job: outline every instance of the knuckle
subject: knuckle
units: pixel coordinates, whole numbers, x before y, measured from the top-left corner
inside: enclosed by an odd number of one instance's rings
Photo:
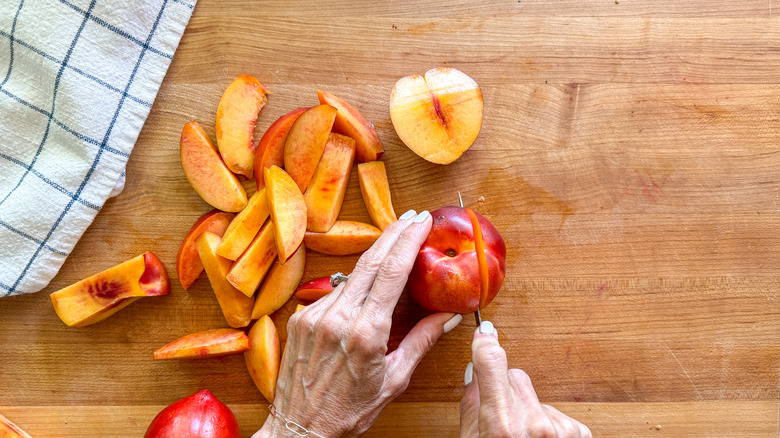
[[[401,280],[405,281],[407,276],[407,265],[406,261],[401,259],[398,255],[391,254],[381,264],[377,273],[377,281],[382,282],[393,283]]]
[[[369,251],[363,254],[359,259],[355,267],[354,272],[371,272],[377,270],[381,262],[376,255]]]
[[[584,438],[591,438],[593,437],[592,433],[588,427],[581,423],[579,423],[580,433],[581,437]]]
[[[514,380],[517,385],[524,386],[529,386],[532,384],[530,376],[524,371],[519,369],[510,369],[509,372],[510,379]]]
[[[386,350],[386,346],[382,345],[381,338],[374,330],[367,329],[358,325],[354,325],[349,331],[347,347],[349,351],[352,351],[369,355],[376,355],[382,353]]]
[[[328,312],[319,319],[313,327],[317,338],[322,341],[331,342],[340,340],[342,331],[341,327],[344,321],[332,312]]]
[[[527,430],[527,436],[530,438],[557,438],[557,433],[554,425],[551,419],[545,416],[537,419],[528,425]]]
[[[506,362],[506,352],[499,345],[491,343],[489,344],[484,343],[479,345],[476,350],[474,360],[479,367],[495,367],[496,365],[500,365]]]
[[[288,323],[288,330],[297,332],[302,333],[306,333],[312,330],[315,325],[315,321],[313,317],[307,312],[292,315]]]

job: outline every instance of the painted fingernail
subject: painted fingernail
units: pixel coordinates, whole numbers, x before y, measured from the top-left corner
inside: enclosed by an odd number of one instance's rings
[[[415,223],[421,223],[428,219],[432,215],[426,210],[417,215],[417,217],[412,221]]]
[[[414,210],[409,210],[401,216],[400,215],[399,220],[408,220],[410,219],[416,215],[416,211]]]
[[[493,334],[495,331],[494,325],[489,321],[485,320],[483,320],[480,325],[480,333],[485,334]]]
[[[473,378],[473,363],[469,362],[465,370],[464,377],[464,385],[468,385],[472,382]]]
[[[459,325],[463,318],[463,316],[459,314],[457,314],[451,318],[445,323],[443,327],[444,333],[446,333],[450,331]]]

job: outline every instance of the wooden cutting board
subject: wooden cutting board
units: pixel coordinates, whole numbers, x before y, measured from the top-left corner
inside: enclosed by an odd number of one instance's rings
[[[170,296],[139,301],[104,322],[81,329],[66,328],[55,315],[47,295],[57,289],[150,249],[162,258],[175,284],[175,254],[192,221],[210,209],[189,186],[179,166],[178,137],[185,122],[196,119],[213,135],[216,106],[225,87],[239,74],[255,74],[273,93],[258,122],[258,137],[281,113],[317,103],[315,89],[325,88],[357,106],[376,126],[383,143],[396,211],[432,209],[456,202],[459,189],[466,203],[490,218],[508,242],[507,277],[499,297],[482,315],[496,324],[512,365],[528,371],[542,400],[583,421],[600,437],[776,437],[778,433],[778,371],[780,364],[780,22],[771,0],[547,1],[530,0],[330,1],[200,0],[129,162],[125,192],[107,203],[50,286],[40,293],[0,301],[1,384],[0,411],[36,437],[138,437],[163,406],[206,387],[234,409],[248,438],[267,416],[266,404],[246,374],[242,356],[200,361],[153,361],[151,351],[183,334],[226,325],[205,279],[186,292],[176,283]],[[389,120],[388,95],[396,79],[442,65],[462,69],[482,85],[486,112],[480,138],[463,157],[448,167],[428,164],[399,141]],[[463,371],[470,357],[471,318],[443,338],[420,365],[406,393],[391,404],[368,436],[456,437]],[[311,254],[304,280],[352,268],[357,257],[334,258]],[[341,217],[368,221],[354,173]],[[404,297],[396,313],[395,341],[421,316]],[[274,319],[282,327],[293,306],[290,302]]]

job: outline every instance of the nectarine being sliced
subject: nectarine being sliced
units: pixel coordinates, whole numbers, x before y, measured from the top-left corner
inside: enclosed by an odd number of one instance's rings
[[[373,124],[367,120],[352,106],[336,96],[323,90],[318,90],[317,92],[320,103],[330,105],[337,109],[338,112],[332,129],[337,133],[344,134],[356,140],[356,157],[361,162],[365,162],[377,160],[383,155],[383,148]]]
[[[250,179],[253,175],[255,155],[255,146],[253,142],[253,133],[256,121],[260,112],[267,102],[266,95],[268,91],[255,77],[248,75],[240,75],[232,82],[225,91],[218,105],[216,119],[216,134],[219,151],[229,169],[235,173],[243,175]]]
[[[72,327],[81,327],[98,322],[112,315],[142,297],[166,295],[170,292],[170,282],[164,266],[157,256],[150,251],[136,257],[53,293],[49,296],[57,314],[63,322]]]
[[[274,233],[274,224],[269,220],[263,226],[247,249],[236,261],[232,266],[226,277],[227,281],[231,283],[234,287],[249,297],[253,296],[263,278],[273,264],[277,254]]]
[[[277,261],[266,276],[261,285],[253,309],[252,318],[255,319],[271,314],[280,308],[287,302],[294,292],[304,273],[306,254],[305,246],[302,244],[296,252],[286,263],[282,264]]]
[[[239,213],[235,217],[230,223],[228,227],[225,231],[221,242],[217,250],[217,254],[231,260],[237,260],[250,244],[269,216],[269,210],[265,188],[254,194],[249,200],[247,206]]]
[[[481,309],[487,305],[488,299],[490,280],[485,249],[481,227],[479,220],[475,212],[470,208],[465,208],[468,214],[473,228],[475,249],[478,265],[480,280],[480,291],[479,308]]]
[[[220,210],[231,212],[241,211],[247,204],[247,196],[243,187],[236,177],[225,164],[213,143],[197,122],[193,121],[186,124],[183,129],[180,142],[180,157],[182,168],[187,179],[201,198],[209,204]]]
[[[284,167],[284,145],[289,132],[295,122],[301,114],[310,108],[299,108],[282,116],[271,125],[258,143],[255,160],[255,177],[258,191],[265,187],[264,178],[264,169],[273,166]]]
[[[338,134],[331,133],[319,163],[304,195],[304,200],[307,207],[307,229],[316,232],[327,232],[335,223],[341,209],[346,191],[350,173],[355,155],[355,139]]]
[[[244,352],[245,362],[250,375],[255,384],[267,401],[274,402],[275,388],[279,371],[281,351],[279,338],[277,330],[269,315],[265,315],[258,320],[248,333],[251,347],[248,351]]]
[[[378,239],[382,232],[377,228],[369,224],[353,221],[346,221],[342,220],[336,222],[328,232],[324,233],[305,232],[304,243],[311,250],[330,255],[343,255],[356,254],[367,250]]]
[[[33,438],[18,426],[12,422],[4,416],[0,414],[0,438]]]
[[[221,239],[218,235],[208,232],[204,232],[196,240],[196,247],[220,307],[230,327],[239,328],[247,326],[251,321],[251,313],[253,305],[253,299],[247,296],[237,289],[227,281],[226,277],[230,269],[232,262],[215,254]]]
[[[249,339],[243,331],[235,329],[221,328],[188,334],[167,344],[154,352],[154,359],[193,359],[217,357],[244,352],[250,348]]]
[[[331,280],[330,277],[322,277],[307,282],[299,286],[295,293],[295,297],[301,300],[310,301],[315,301],[323,297],[331,292],[335,289],[331,284]]]
[[[296,184],[301,192],[305,191],[321,157],[338,111],[330,105],[318,105],[301,114],[292,126],[286,138],[284,149],[284,168]]]
[[[203,270],[203,266],[201,262],[195,245],[195,241],[202,232],[209,231],[221,237],[235,216],[231,213],[222,212],[215,209],[201,216],[193,225],[188,232],[181,244],[178,252],[176,265],[177,271],[177,275],[182,286],[186,291],[195,281]]]
[[[267,187],[267,196],[275,231],[275,240],[281,264],[293,255],[302,242],[306,231],[307,215],[307,208],[301,192],[290,176],[283,170],[276,166],[265,169],[265,179]]]
[[[397,220],[392,204],[390,189],[385,167],[384,163],[379,161],[365,162],[358,165],[358,174],[361,191],[366,208],[373,223],[381,230],[385,229]]]
[[[480,131],[483,117],[483,100],[481,90],[474,80],[459,70],[445,67],[430,70],[423,76],[415,75],[402,78],[395,84],[390,97],[390,113],[392,122],[397,134],[406,145],[419,156],[431,162],[439,164],[449,164],[461,156],[475,141]]]

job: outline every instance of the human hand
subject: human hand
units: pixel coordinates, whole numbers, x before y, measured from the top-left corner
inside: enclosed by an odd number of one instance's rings
[[[348,281],[342,283],[331,293],[290,317],[287,328],[288,336],[284,359],[281,365],[273,405],[280,414],[322,437],[332,438],[361,435],[373,424],[384,407],[406,389],[415,368],[441,335],[455,327],[463,316],[450,313],[432,314],[419,321],[392,353],[386,354],[394,310],[422,244],[429,234],[432,224],[431,215],[426,210],[418,215],[412,210],[401,216],[398,221],[386,229],[373,246],[361,256]],[[263,427],[252,438],[291,436],[283,421],[270,415]]]
[[[562,413],[553,407],[540,403],[528,375],[520,369],[508,369],[506,351],[499,345],[497,333],[490,321],[483,321],[481,327],[475,331],[472,346],[472,362],[468,364],[464,378],[466,386],[465,393],[461,403],[461,418],[460,437],[470,437],[491,438],[495,437],[550,438],[592,438],[592,434],[586,426]]]

